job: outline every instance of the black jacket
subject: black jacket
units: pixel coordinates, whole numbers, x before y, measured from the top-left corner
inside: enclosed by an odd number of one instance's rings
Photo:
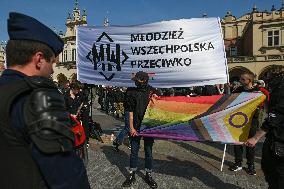
[[[278,141],[284,142],[284,75],[283,75],[276,77],[271,81],[270,86],[270,96],[269,111],[269,115],[268,117],[263,124],[261,128],[265,131],[268,132],[267,137]]]
[[[124,107],[126,112],[133,112],[133,120],[134,128],[138,131],[139,131],[144,116],[150,99],[150,95],[153,90],[153,89],[150,85],[147,86],[143,88],[134,88],[132,87],[128,88],[125,94],[125,96]]]

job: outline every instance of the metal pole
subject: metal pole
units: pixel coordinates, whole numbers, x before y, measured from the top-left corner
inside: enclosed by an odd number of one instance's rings
[[[221,169],[221,173],[223,169],[223,166],[225,158],[226,150],[227,144],[225,144],[223,154],[221,166],[220,171]]]
[[[93,108],[93,86],[92,84],[90,88],[91,92],[91,103],[90,108],[91,108],[90,113],[91,119],[93,115],[93,113],[92,108],[93,110],[92,106]]]
[[[227,144],[225,144],[224,147],[222,161],[220,170],[221,170],[222,172],[224,163],[226,152]],[[229,84],[228,82],[226,86],[227,90],[226,89],[227,93],[226,96],[227,94],[230,95],[231,94],[230,87],[229,88]]]

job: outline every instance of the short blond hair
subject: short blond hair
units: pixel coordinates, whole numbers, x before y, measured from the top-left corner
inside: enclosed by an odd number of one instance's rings
[[[245,72],[240,75],[242,76],[246,76],[246,78],[250,79],[251,82],[253,82],[255,77],[253,73],[247,72]]]

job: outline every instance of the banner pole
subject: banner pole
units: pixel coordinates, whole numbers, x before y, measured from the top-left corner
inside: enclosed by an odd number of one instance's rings
[[[221,168],[220,169],[222,173],[224,161],[225,160],[226,150],[227,144],[225,144],[223,154],[221,166]]]
[[[90,90],[91,96],[91,100],[90,113],[92,119],[93,113],[93,85],[91,85]]]
[[[221,165],[220,171],[222,172],[225,158],[226,152],[227,144],[225,144],[224,147],[222,160]],[[227,83],[225,87],[226,89],[227,94],[230,95],[231,93],[229,83]]]

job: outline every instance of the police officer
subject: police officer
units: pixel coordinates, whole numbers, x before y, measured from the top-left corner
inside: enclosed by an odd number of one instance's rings
[[[283,71],[275,75],[271,78],[272,80],[269,84],[270,92],[269,115],[262,125],[261,129],[252,137],[247,140],[246,145],[252,147],[257,143],[262,136],[267,135],[262,149],[262,155],[261,166],[265,176],[265,178],[269,185],[269,189],[278,189],[283,188],[284,184],[284,73]]]
[[[6,59],[7,67],[0,78],[0,121],[0,150],[1,158],[0,165],[1,169],[0,182],[0,188],[42,189],[40,188],[73,189],[78,188],[83,189],[90,188],[83,161],[75,155],[73,148],[74,136],[70,129],[70,118],[66,110],[63,97],[54,84],[49,78],[53,72],[52,65],[56,62],[56,58],[63,49],[63,42],[53,31],[35,19],[26,15],[18,13],[9,13],[8,26],[9,39],[6,49]]]

